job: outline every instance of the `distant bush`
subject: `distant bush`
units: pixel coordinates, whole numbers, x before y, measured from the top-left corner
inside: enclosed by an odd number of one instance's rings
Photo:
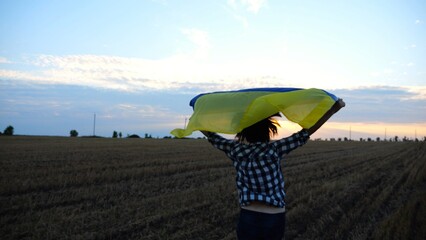
[[[140,138],[140,136],[136,134],[131,134],[133,135],[128,135],[127,138]]]
[[[118,133],[115,131],[113,131],[112,139],[113,138],[117,138],[118,137]]]
[[[14,134],[14,130],[13,126],[9,125],[10,126],[6,127],[3,133],[4,135],[11,136]]]
[[[78,132],[77,131],[73,129],[73,130],[70,131],[70,137],[77,137],[78,136]]]

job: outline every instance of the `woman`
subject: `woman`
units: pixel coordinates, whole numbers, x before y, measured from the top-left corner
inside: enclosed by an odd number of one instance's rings
[[[314,126],[309,129],[304,129],[286,138],[271,142],[271,137],[277,134],[277,126],[280,126],[272,117],[278,114],[272,116],[244,129],[236,135],[236,141],[226,139],[215,133],[205,131],[201,131],[208,139],[213,146],[225,152],[232,161],[237,173],[236,181],[241,209],[237,230],[237,235],[239,240],[252,239],[263,239],[267,240],[282,239],[284,235],[285,223],[284,179],[281,169],[281,161],[284,155],[306,143],[310,136],[319,128],[335,113],[341,108],[346,105],[340,98],[332,107]]]

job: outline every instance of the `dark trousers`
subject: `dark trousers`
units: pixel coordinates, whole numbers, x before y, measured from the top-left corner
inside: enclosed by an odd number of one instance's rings
[[[241,209],[239,221],[237,227],[237,235],[239,240],[282,240],[284,236],[285,226],[285,213],[270,214]]]

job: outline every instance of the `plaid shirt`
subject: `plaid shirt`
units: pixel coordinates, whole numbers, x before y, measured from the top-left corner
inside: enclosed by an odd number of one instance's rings
[[[294,134],[289,137],[268,143],[260,142],[248,144],[240,143],[236,141],[226,139],[212,132],[208,137],[209,142],[218,149],[224,151],[232,161],[237,173],[236,178],[236,182],[239,195],[240,205],[245,206],[254,201],[262,202],[281,208],[285,206],[284,197],[285,197],[284,186],[284,180],[280,164],[284,154],[288,154],[289,152],[306,143],[309,138],[309,134],[304,130]]]

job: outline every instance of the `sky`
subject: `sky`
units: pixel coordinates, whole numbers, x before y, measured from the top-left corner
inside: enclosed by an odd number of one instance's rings
[[[321,88],[345,100],[347,107],[336,113],[312,138],[387,138],[394,137],[423,138],[426,134],[426,2],[422,0],[326,0],[320,1],[298,0],[224,0],[208,1],[186,0],[125,0],[121,1],[103,0],[0,0],[0,132],[9,125],[14,126],[15,134],[68,136],[71,129],[77,130],[80,136],[92,135],[96,116],[95,135],[110,137],[114,131],[143,136],[147,133],[155,137],[170,136],[171,129],[183,127],[193,111],[188,102],[199,93],[261,87]],[[283,118],[280,136],[288,135],[298,129]],[[193,137],[201,136],[194,132]]]

